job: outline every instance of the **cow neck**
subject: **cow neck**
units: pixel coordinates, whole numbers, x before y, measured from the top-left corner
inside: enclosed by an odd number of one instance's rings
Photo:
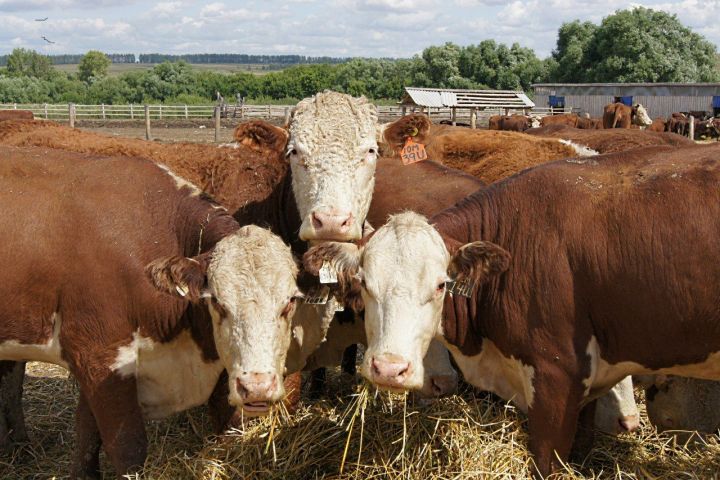
[[[290,245],[294,255],[299,258],[308,248],[307,243],[299,239],[299,233],[301,222],[292,188],[292,177],[289,168],[283,179],[275,187],[269,196],[262,200],[249,203],[235,212],[234,216],[240,225],[255,224],[269,229],[274,233],[282,238],[284,242]]]
[[[197,197],[186,197],[180,200],[176,217],[175,231],[183,256],[194,257],[200,254],[210,252],[220,240],[238,229],[239,225],[225,210],[204,194]],[[188,330],[206,360],[214,361],[219,359],[214,340],[212,321],[208,308],[204,302],[196,305],[185,302],[185,309],[180,316],[179,321],[153,325],[154,336],[159,337],[163,341],[169,341],[175,338],[184,330]]]
[[[497,208],[489,194],[493,187],[486,187],[467,197],[454,206],[439,213],[431,218],[430,222],[443,237],[449,237],[463,244],[481,240],[498,243],[499,231],[496,214]],[[465,355],[471,356],[479,353],[483,339],[488,333],[481,323],[481,312],[487,309],[497,287],[496,280],[491,281],[477,287],[470,298],[459,295],[446,295],[444,302],[442,325],[444,337],[447,342],[455,346]]]

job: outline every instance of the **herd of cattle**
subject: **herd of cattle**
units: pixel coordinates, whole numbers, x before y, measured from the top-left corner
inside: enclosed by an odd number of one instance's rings
[[[639,104],[630,107],[620,103],[614,103],[605,107],[603,118],[592,118],[575,114],[562,114],[540,117],[533,115],[497,115],[489,118],[489,130],[504,130],[524,132],[531,129],[553,125],[561,125],[581,129],[592,129],[627,128],[644,129],[655,132],[670,132],[689,137],[691,120],[694,125],[694,139],[715,139],[720,140],[720,118],[716,118],[707,112],[676,112],[667,118],[659,117],[651,119],[644,107]]]
[[[25,361],[51,362],[67,368],[79,382],[73,477],[100,477],[98,454],[102,445],[119,477],[143,466],[147,448],[144,422],[206,403],[219,431],[247,417],[265,414],[273,403],[299,401],[299,371],[340,365],[354,369],[354,344],[366,345],[360,369],[363,376],[383,390],[416,390],[426,398],[450,394],[458,387],[457,367],[465,382],[515,403],[528,416],[529,444],[539,476],[546,476],[589,445],[595,428],[611,434],[634,430],[640,422],[632,382],[645,388],[650,418],[661,429],[717,430],[720,381],[720,264],[720,144],[698,145],[675,134],[637,130],[581,132],[586,119],[574,117],[575,125],[541,127],[533,134],[479,131],[433,124],[423,115],[410,115],[388,125],[379,125],[375,107],[365,99],[327,91],[299,103],[286,129],[258,121],[242,123],[235,132],[236,143],[218,147],[110,138],[41,121],[0,118],[0,254],[5,265],[0,280],[0,446],[27,440],[21,401]],[[451,167],[482,155],[491,140],[514,155],[539,157],[536,167],[523,161],[499,171],[487,186],[476,167],[469,174]],[[617,127],[649,122],[646,111],[617,105],[607,109],[605,119]],[[430,159],[405,166],[397,156],[411,140],[425,147]],[[512,117],[492,120],[490,128],[509,128]]]

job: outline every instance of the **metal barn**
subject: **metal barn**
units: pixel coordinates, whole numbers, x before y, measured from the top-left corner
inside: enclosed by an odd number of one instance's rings
[[[639,103],[646,107],[651,117],[666,117],[675,112],[705,111],[720,116],[720,83],[589,83],[585,84],[532,84],[535,95],[535,102],[538,107],[571,108],[581,113],[588,113],[593,117],[600,117],[606,105],[615,102],[621,102],[627,105]]]

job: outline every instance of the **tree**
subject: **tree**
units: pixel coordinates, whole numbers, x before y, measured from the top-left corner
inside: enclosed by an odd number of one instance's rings
[[[557,63],[552,76],[554,81],[589,82],[708,82],[720,80],[720,72],[716,66],[716,48],[702,36],[682,25],[675,15],[640,7],[619,11],[603,19],[601,25],[596,27],[588,23],[573,22],[564,24],[559,31],[557,48],[553,53],[553,58]]]
[[[78,75],[80,79],[91,84],[92,79],[98,79],[106,76],[111,61],[104,53],[94,50],[90,50],[81,59],[78,70]]]
[[[427,74],[429,78],[435,87],[448,87],[450,83],[450,78],[456,77],[460,77],[459,62],[461,51],[461,46],[448,42],[441,46],[432,46],[425,49],[422,54],[422,59],[424,60]]]
[[[17,48],[8,56],[7,63],[7,71],[10,76],[24,76],[45,79],[52,77],[54,70],[50,58],[33,50],[21,48]]]

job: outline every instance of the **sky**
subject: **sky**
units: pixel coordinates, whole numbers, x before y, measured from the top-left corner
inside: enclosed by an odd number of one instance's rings
[[[557,31],[562,23],[576,19],[597,23],[614,11],[640,5],[677,14],[681,22],[704,36],[720,48],[720,0],[647,0],[639,2],[616,0],[592,1],[566,0],[340,0],[333,2],[314,0],[219,1],[209,2],[186,0],[154,1],[126,0],[0,0],[0,54],[8,53],[17,47],[31,48],[47,54],[83,53],[93,48],[108,53],[206,53],[285,54],[344,57],[409,57],[420,52],[427,46],[451,42],[462,45],[475,44],[490,38],[506,44],[518,42],[523,46],[533,48],[540,57],[548,56],[555,46]],[[56,43],[46,43],[42,36]],[[47,17],[46,22],[35,21]]]

